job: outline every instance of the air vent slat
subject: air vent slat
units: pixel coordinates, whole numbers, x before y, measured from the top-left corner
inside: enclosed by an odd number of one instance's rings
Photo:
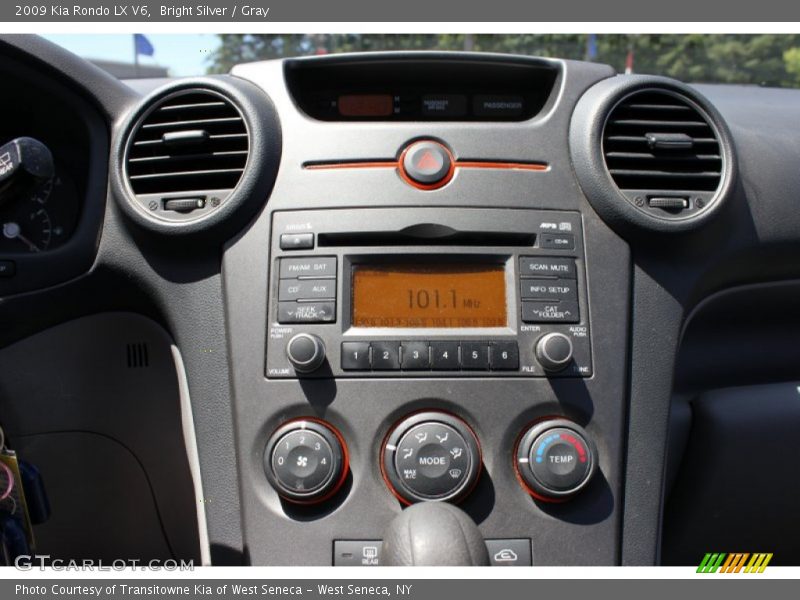
[[[634,93],[614,108],[608,118],[603,135],[603,151],[607,169],[617,187],[626,192],[635,191],[637,195],[649,196],[657,193],[663,195],[689,196],[694,192],[713,192],[720,186],[724,165],[720,144],[707,116],[689,99],[679,94],[660,90],[648,90]],[[691,140],[691,147],[673,148],[653,146],[648,138],[660,133],[665,134],[684,134],[686,140]]]
[[[237,123],[241,121],[241,118],[237,117],[226,117],[224,118],[198,119],[179,121],[171,121],[160,123],[147,123],[142,125],[142,130],[173,128],[180,129],[190,127],[194,128],[206,125],[211,125],[223,123]]]
[[[232,190],[238,183],[245,169],[249,154],[249,136],[246,125],[238,108],[222,94],[202,89],[195,89],[181,92],[163,99],[153,107],[136,129],[129,143],[126,161],[126,174],[134,194],[171,194],[177,192],[201,192],[205,190]],[[189,144],[164,143],[163,136],[175,137],[184,132],[203,132],[205,137],[198,136]]]

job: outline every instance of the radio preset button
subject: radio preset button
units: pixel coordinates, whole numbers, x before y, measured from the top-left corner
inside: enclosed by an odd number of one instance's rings
[[[546,323],[550,322],[571,323],[579,323],[580,319],[578,303],[573,301],[550,302],[544,301],[522,301],[522,320],[527,323]]]
[[[520,279],[521,298],[525,299],[548,300],[566,300],[577,301],[577,289],[576,280],[572,279]]]
[[[372,366],[374,370],[400,370],[399,346],[399,342],[372,342]]]
[[[459,353],[459,346],[458,342],[432,342],[430,345],[431,359],[431,363],[433,370],[457,370],[460,368]]]
[[[461,360],[462,368],[470,370],[489,370],[490,366],[489,353],[489,347],[488,342],[461,342]]]
[[[517,342],[494,342],[491,347],[490,360],[491,358],[491,368],[494,370],[515,370],[519,368],[519,352]]]
[[[576,267],[574,259],[545,257],[522,256],[520,259],[520,273],[521,277],[556,277],[574,279],[576,278]]]
[[[430,365],[429,347],[428,342],[403,342],[401,346],[402,369],[407,370],[430,370]]]
[[[336,279],[305,279],[303,280],[280,280],[279,289],[279,300],[284,301],[326,299],[336,299]]]
[[[285,279],[308,278],[336,277],[337,261],[336,256],[329,256],[327,257],[282,258],[280,262],[280,278]]]
[[[371,366],[370,357],[370,342],[343,342],[341,346],[341,365],[343,370],[369,370]]]
[[[279,302],[278,317],[278,321],[283,324],[294,323],[331,323],[336,321],[336,304],[333,300],[329,302]]]

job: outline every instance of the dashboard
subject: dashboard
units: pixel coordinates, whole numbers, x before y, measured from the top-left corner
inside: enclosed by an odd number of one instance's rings
[[[53,172],[21,195],[0,202],[0,363],[0,422],[9,438],[49,467],[50,495],[74,510],[113,514],[117,538],[71,547],[65,535],[81,518],[37,524],[42,549],[67,556],[118,552],[196,556],[208,564],[392,565],[385,527],[412,505],[445,502],[459,507],[477,527],[493,566],[689,564],[717,542],[769,545],[786,565],[800,560],[796,548],[777,533],[800,525],[791,503],[800,492],[775,466],[737,455],[735,440],[771,438],[770,452],[796,451],[796,310],[800,217],[796,211],[798,91],[730,86],[692,86],[664,77],[616,74],[609,66],[576,61],[473,53],[397,52],[290,59],[238,65],[226,76],[119,82],[35,36],[0,37],[0,71],[18,95],[1,101],[0,146],[23,136],[36,138],[52,152]],[[70,454],[114,457],[76,432],[93,432],[130,449],[110,470],[118,485],[142,490],[152,511],[152,539],[134,535],[136,516],[83,470],[85,498],[57,474]],[[752,487],[773,485],[782,498],[760,530],[744,524],[732,535],[726,518],[761,510],[739,485],[745,468]],[[702,519],[722,494],[728,499],[718,518]],[[71,447],[57,435],[75,432]]]

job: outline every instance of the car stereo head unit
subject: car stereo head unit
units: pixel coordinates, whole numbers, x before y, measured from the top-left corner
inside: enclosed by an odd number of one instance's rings
[[[593,374],[580,213],[555,211],[419,208],[415,209],[380,209],[274,212],[266,358],[267,378],[326,377],[411,377],[528,376],[585,377]]]

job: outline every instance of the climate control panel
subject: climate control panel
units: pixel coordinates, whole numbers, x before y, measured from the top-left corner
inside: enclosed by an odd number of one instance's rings
[[[475,484],[481,471],[481,455],[479,442],[472,430],[462,419],[443,412],[422,412],[407,417],[392,428],[383,444],[381,454],[381,471],[390,490],[404,505],[421,501],[456,501],[465,496]]]

